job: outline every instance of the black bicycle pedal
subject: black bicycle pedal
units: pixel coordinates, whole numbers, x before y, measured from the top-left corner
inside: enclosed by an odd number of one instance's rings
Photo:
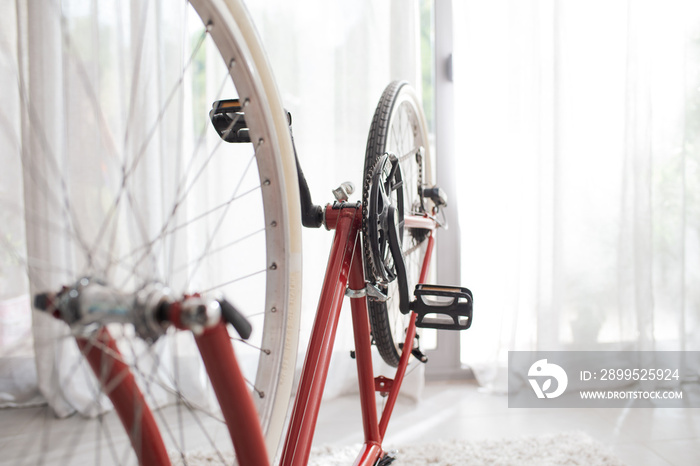
[[[473,309],[473,297],[471,291],[466,288],[460,287],[436,285],[417,284],[414,293],[416,299],[411,302],[411,310],[417,314],[416,321],[416,327],[448,330],[466,330],[471,326]]]
[[[209,114],[212,123],[219,136],[225,141],[231,143],[246,143],[251,141],[241,102],[237,99],[215,101]]]

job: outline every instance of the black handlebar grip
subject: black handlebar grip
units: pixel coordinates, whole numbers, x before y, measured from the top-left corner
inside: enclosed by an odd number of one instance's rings
[[[46,311],[53,305],[53,296],[48,293],[39,293],[34,296],[34,308],[39,310]]]
[[[219,301],[219,303],[221,308],[223,320],[231,324],[243,340],[247,340],[250,336],[252,332],[252,326],[248,321],[231,303],[224,299]]]

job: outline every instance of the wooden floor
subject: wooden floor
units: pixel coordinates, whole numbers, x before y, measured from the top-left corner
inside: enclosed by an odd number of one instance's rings
[[[630,466],[645,465],[700,465],[700,409],[537,409],[507,408],[507,396],[481,393],[475,383],[461,382],[457,383],[428,383],[420,403],[404,400],[398,404],[387,433],[385,444],[389,447],[405,445],[442,439],[462,439],[471,440],[509,438],[527,435],[550,434],[571,431],[580,431],[609,446],[615,455]],[[362,442],[361,421],[358,402],[354,396],[347,396],[324,402],[320,415],[314,445],[352,445]]]
[[[385,446],[389,448],[441,439],[460,439],[473,440],[506,438],[573,431],[581,431],[609,446],[617,456],[629,465],[700,465],[700,409],[508,409],[506,396],[482,393],[473,382],[455,383],[427,383],[420,402],[400,398],[387,433]],[[101,421],[86,422],[78,417],[65,420],[54,420],[46,408],[0,410],[0,465],[43,464],[68,464],[67,457],[73,458],[71,464],[89,465],[121,463],[130,450],[115,415],[108,415]],[[323,401],[314,445],[346,446],[362,443],[362,431],[358,400],[356,394]],[[171,408],[158,413],[167,422],[174,422],[183,413]],[[171,441],[206,445],[210,441],[193,435]],[[223,445],[229,445],[225,430],[220,427],[211,441]],[[101,439],[105,429],[113,433],[109,444]],[[44,446],[48,446],[49,454],[39,453]]]

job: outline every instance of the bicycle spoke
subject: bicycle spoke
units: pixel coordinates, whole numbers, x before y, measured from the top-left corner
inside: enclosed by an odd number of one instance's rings
[[[215,147],[206,159],[204,164],[200,168],[194,178],[175,203],[172,210],[163,223],[159,232],[153,239],[149,240],[145,237],[143,246],[139,247],[137,251],[133,251],[117,262],[121,262],[127,259],[137,252],[143,252],[141,257],[134,262],[133,269],[136,269],[141,262],[147,258],[153,249],[154,245],[162,241],[169,235],[187,225],[182,225],[170,230],[171,223],[176,217],[177,212],[186,197],[212,159],[221,143],[219,140]],[[177,186],[176,195],[180,193],[187,180],[186,174],[190,171],[186,170],[183,178]],[[195,156],[204,140],[203,138],[199,138],[193,154],[190,160],[194,162]],[[218,92],[220,96],[226,81],[223,79]]]
[[[249,347],[253,348],[263,353],[264,354],[268,355],[272,352],[268,349],[264,349],[253,344],[245,340],[239,338],[231,337],[230,338],[231,341],[236,341],[244,344]]]
[[[201,292],[203,293],[208,293],[219,289],[234,283],[236,283],[248,278],[267,272],[267,268],[258,270],[242,276],[233,279],[219,284],[206,289]]]
[[[399,162],[402,162],[406,160],[410,157],[413,157],[418,151],[418,147],[414,147],[407,151],[402,151],[398,152],[401,153],[405,154],[399,157]]]
[[[136,52],[132,63],[131,90],[126,120],[127,125],[125,130],[123,146],[126,150],[131,132],[131,125],[135,120],[136,105],[138,86],[142,76],[140,72],[143,51],[146,41],[144,40],[146,29],[150,0],[141,2],[142,10],[140,16],[141,20],[141,24],[138,30],[138,35],[136,38]],[[126,173],[126,166],[124,165],[121,170]]]
[[[135,171],[138,165],[142,159],[151,140],[155,135],[166,113],[173,102],[174,98],[184,82],[184,77],[187,70],[191,65],[195,56],[203,44],[205,38],[209,31],[205,30],[201,36],[194,50],[191,54],[182,71],[180,78],[168,95],[165,102],[158,115],[155,121],[147,132],[145,140],[142,143],[130,166],[127,167],[126,162],[122,166],[122,177],[121,186],[117,194],[111,207],[98,231],[93,247],[97,247],[108,226],[116,212],[123,196],[126,191],[126,187],[131,176]],[[124,147],[126,147],[129,136],[129,127],[125,135]],[[138,209],[134,207],[133,211],[135,216]],[[131,192],[129,190],[126,195],[131,196]],[[132,104],[135,97],[132,93]],[[144,223],[137,218],[140,224]],[[223,82],[220,88],[223,89]],[[133,88],[137,88],[134,84]],[[177,207],[176,203],[175,211]]]
[[[224,218],[230,207],[231,202],[237,197],[238,193],[246,174],[253,164],[259,148],[264,142],[260,140],[255,148],[255,152],[248,162],[235,188],[230,200],[226,205],[222,213],[221,213],[212,233],[206,243],[204,250],[201,254],[206,255],[211,247],[214,237],[221,227],[223,223]],[[186,283],[185,288],[188,288],[198,269],[200,262],[192,270]]]
[[[60,195],[56,195],[49,189],[57,183],[52,183],[48,178],[40,174],[40,170],[35,167],[34,161],[35,157],[30,157],[25,149],[20,152],[24,171],[32,181],[31,185],[43,196],[42,200],[48,205],[55,203],[65,218],[69,219],[70,229],[73,238],[81,247],[86,248],[86,242],[80,233],[74,211],[71,207],[65,178],[61,176],[58,185],[60,189]],[[43,155],[43,160],[48,162],[55,173],[60,173],[60,167],[43,131],[43,127],[40,123],[35,111],[28,101],[27,101],[23,83],[20,90],[21,103],[26,107],[24,112],[28,114],[33,130],[37,136],[36,140],[40,143]],[[58,217],[58,213],[54,216]]]
[[[247,379],[246,378],[246,382],[258,396],[259,398],[263,398],[265,397],[265,393],[263,391],[256,387],[254,383]]]
[[[4,112],[0,114],[0,133],[18,155],[12,168],[22,174],[14,193],[0,199],[0,207],[25,223],[12,222],[10,235],[0,235],[0,250],[28,279],[21,292],[40,299],[39,306],[70,323],[61,328],[50,314],[35,314],[35,330],[26,332],[25,342],[3,351],[3,356],[29,351],[30,344],[41,367],[39,380],[61,417],[79,411],[64,424],[54,423],[46,411],[39,434],[27,439],[29,450],[38,450],[16,461],[34,463],[122,464],[133,460],[142,435],[140,421],[125,435],[107,397],[124,388],[133,379],[168,445],[186,462],[189,450],[203,446],[224,463],[226,448],[218,431],[227,432],[222,414],[196,374],[190,374],[189,351],[196,351],[194,344],[170,328],[154,342],[142,342],[141,300],[154,287],[169,289],[166,296],[188,297],[211,292],[229,294],[256,324],[252,340],[230,339],[242,351],[247,380],[257,400],[265,424],[281,430],[284,396],[264,397],[265,393],[288,389],[276,382],[289,378],[286,371],[295,365],[279,341],[296,343],[286,314],[299,305],[278,285],[294,281],[299,269],[290,267],[282,251],[297,250],[296,226],[283,223],[296,201],[283,185],[274,186],[290,162],[282,152],[290,142],[263,146],[265,140],[272,140],[281,113],[267,97],[268,72],[245,43],[253,37],[224,3],[209,10],[206,0],[164,11],[158,2],[114,3],[52,1],[45,10],[32,7],[23,9],[17,33],[17,53],[0,45],[0,59],[11,64],[10,79],[16,78],[21,126]],[[209,101],[237,97],[242,102],[254,144],[225,145],[208,126]],[[125,300],[107,310],[104,323],[94,307],[84,314],[83,294],[72,315],[65,306],[73,302],[69,293],[90,290],[81,280],[104,287],[103,308],[113,305],[109,292]],[[28,36],[26,21],[47,26],[46,34]],[[285,303],[276,315],[265,311],[268,303]],[[228,130],[239,124],[243,114],[235,114]],[[140,419],[138,402],[127,415]],[[113,338],[106,340],[99,333],[107,327]],[[273,178],[273,187],[266,189],[265,178]],[[49,60],[36,60],[51,52]]]
[[[259,235],[267,230],[266,228],[261,228],[219,247],[203,253],[189,262],[181,265],[173,270],[173,274],[189,268],[195,263],[200,262],[204,259],[208,257],[222,252],[227,249],[237,245],[246,240]]]
[[[171,429],[169,424],[160,410],[157,413],[166,429],[168,436],[175,445],[179,445],[181,454],[184,455],[185,447],[185,432],[182,412],[182,408],[186,407],[190,416],[192,416],[212,448],[213,448],[219,458],[223,461],[223,456],[217,447],[213,439],[197,414],[198,411],[208,415],[208,417],[215,420],[220,423],[224,423],[222,419],[204,410],[191,405],[182,395],[181,391],[177,388],[179,378],[176,374],[170,378],[170,382],[175,388],[172,393],[177,397],[178,401],[176,407],[179,420],[179,429],[180,436],[179,443]],[[152,352],[152,356],[156,359],[156,366],[162,367],[159,363],[160,355],[156,352]],[[136,369],[144,378],[148,378],[137,365]],[[156,382],[154,378],[149,377],[149,383]],[[174,366],[175,371],[179,371],[177,362]],[[135,357],[135,361],[142,359]],[[150,387],[147,391],[150,393]]]
[[[97,464],[101,463],[101,456],[100,454],[103,449],[101,445],[101,442],[103,438],[107,440],[107,449],[111,456],[113,461],[117,464],[123,464],[119,459],[109,428],[104,422],[104,415],[99,413],[97,419],[98,421],[99,429],[96,429],[96,435],[98,438],[98,444],[95,453]]]
[[[209,210],[192,218],[181,224],[174,226],[146,244],[137,248],[114,262],[121,266],[135,255],[144,251],[138,259],[135,259],[133,265],[130,266],[130,273],[137,274],[139,262],[144,260],[149,256],[153,249],[155,244],[162,241],[171,235],[182,229],[190,226],[199,221],[205,220],[211,215],[219,211],[224,210],[233,202],[261,188],[256,187],[224,202]],[[202,258],[207,257],[210,253],[205,250],[200,257]],[[264,228],[262,231],[266,231]]]
[[[153,384],[161,385],[157,381],[154,374],[150,371],[148,375],[139,367],[138,362],[143,359],[137,355],[132,345],[130,345],[132,352],[132,356],[135,362],[134,369],[136,373],[141,376],[144,381],[145,389],[144,397],[155,400],[156,398],[153,392]],[[161,410],[155,410],[155,416],[161,421],[161,425],[165,427],[165,432],[174,444],[178,445],[178,440],[175,433],[171,428],[169,423]],[[182,397],[178,382],[179,378],[176,376],[169,381],[174,386],[173,392],[178,400],[177,407],[179,412],[184,403],[181,403]],[[160,355],[156,352],[152,350],[153,346],[149,346],[149,355],[155,359],[155,365],[161,368],[160,359]],[[184,432],[183,423],[180,422],[178,430],[180,434],[180,450],[184,449]],[[175,364],[175,371],[179,366]]]

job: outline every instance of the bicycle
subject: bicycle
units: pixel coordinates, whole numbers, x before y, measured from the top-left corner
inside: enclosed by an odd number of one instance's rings
[[[440,209],[446,205],[446,195],[432,184],[432,163],[425,122],[417,95],[403,82],[392,83],[383,93],[372,121],[365,160],[362,202],[349,202],[347,185],[336,190],[336,201],[324,207],[313,205],[291,136],[291,117],[283,108],[262,49],[241,1],[192,0],[191,5],[202,22],[202,31],[183,67],[183,77],[209,39],[214,43],[225,65],[209,117],[220,137],[213,150],[198,157],[200,139],[189,161],[167,176],[178,180],[162,197],[171,201],[166,209],[140,209],[139,182],[162,173],[162,154],[148,149],[185,77],[178,79],[140,141],[131,142],[128,122],[124,146],[131,146],[121,159],[110,141],[98,141],[106,154],[95,153],[102,165],[115,170],[118,176],[104,181],[112,196],[106,205],[92,206],[98,217],[82,219],[71,208],[91,201],[89,188],[75,196],[68,181],[76,174],[60,164],[32,91],[18,70],[21,103],[37,139],[28,138],[21,158],[24,169],[24,206],[2,202],[28,218],[26,254],[3,237],[3,247],[26,271],[35,308],[61,321],[63,331],[51,348],[62,348],[74,340],[95,374],[100,394],[94,403],[101,431],[107,430],[102,397],[108,396],[126,431],[130,448],[125,449],[109,439],[107,461],[120,462],[132,448],[140,464],[168,464],[174,456],[186,463],[192,427],[214,427],[214,433],[203,433],[204,441],[222,461],[219,430],[227,430],[240,464],[265,464],[279,456],[280,465],[307,463],[343,296],[350,296],[365,442],[355,464],[389,464],[392,459],[380,446],[410,358],[425,360],[416,340],[416,327],[464,330],[472,324],[472,293],[465,288],[426,285]],[[285,422],[293,384],[300,311],[300,219],[303,226],[336,230],[310,344],[289,422]],[[222,413],[186,396],[178,367],[153,369],[168,345],[177,354],[181,334],[192,333]],[[392,379],[372,374],[371,345],[376,345],[382,358],[397,371]],[[205,170],[235,180],[233,192],[211,193],[211,180],[202,178]],[[200,212],[186,197],[207,198],[214,207]],[[60,386],[77,375],[78,362],[57,376]],[[375,392],[388,396],[380,419],[377,413]],[[96,125],[106,125],[111,116],[94,108]],[[30,244],[44,237],[43,229],[55,232],[47,244]],[[205,231],[192,254],[190,237]],[[148,405],[173,403],[173,407],[151,411]],[[229,142],[226,158],[219,154],[221,141]],[[76,447],[73,441],[60,456],[63,461]],[[236,89],[223,89],[229,75]],[[254,287],[265,289],[262,296],[251,296]],[[231,277],[218,277],[219,270],[237,273]],[[37,456],[40,462],[53,461],[53,456]],[[76,59],[77,75],[85,73]],[[78,153],[78,169],[86,159]],[[42,433],[39,443],[51,443]],[[224,93],[238,98],[223,101]]]

